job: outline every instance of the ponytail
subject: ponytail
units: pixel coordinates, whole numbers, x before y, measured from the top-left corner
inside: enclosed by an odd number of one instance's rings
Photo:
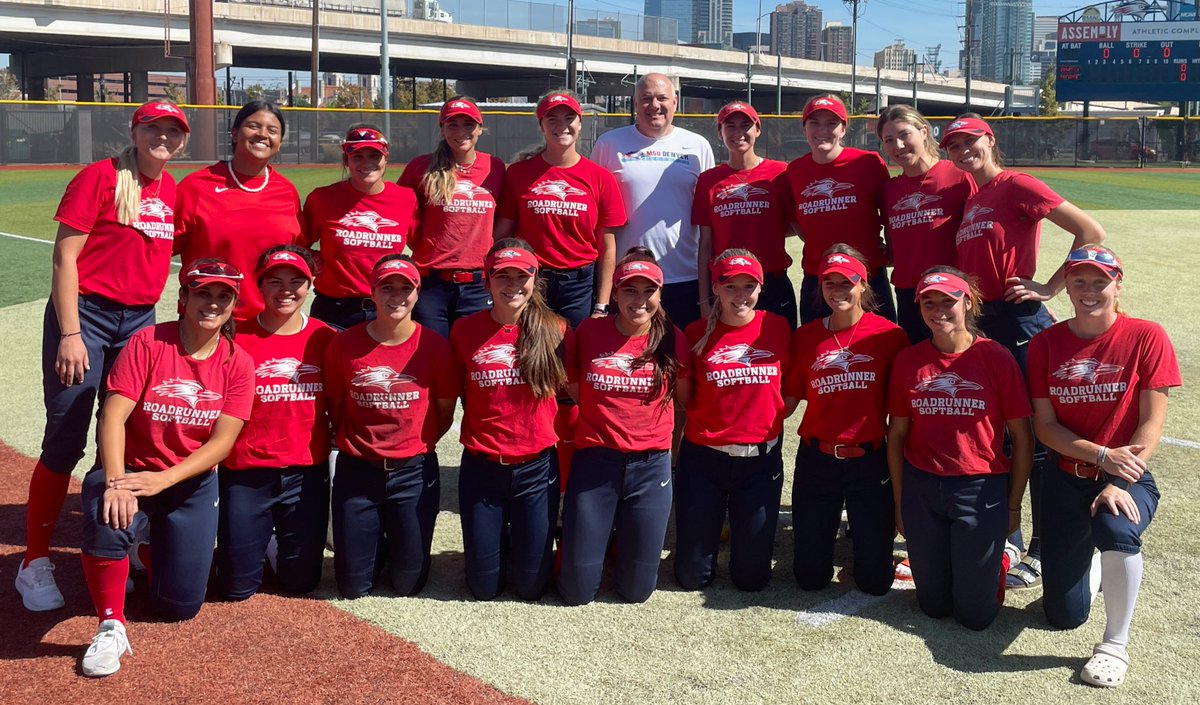
[[[456,182],[454,171],[455,163],[449,146],[444,137],[438,144],[435,150],[431,155],[430,161],[420,182],[420,188],[428,203],[435,205],[445,205],[453,199]]]
[[[675,354],[676,328],[661,303],[651,320],[646,349],[631,364],[631,369],[637,370],[648,364],[652,365],[652,382],[644,404],[649,404],[649,400],[661,396],[660,403],[665,406],[674,396],[680,362]],[[618,266],[634,261],[656,262],[652,252],[644,246],[636,246],[629,249],[626,255],[618,262]]]
[[[723,310],[719,296],[715,296],[706,321],[706,328],[704,333],[692,348],[692,353],[700,355],[708,342],[711,335],[720,319]],[[747,249],[741,248],[727,248],[718,255],[713,261],[715,262],[738,256],[744,257],[758,261],[757,257]]]
[[[536,399],[541,400],[555,398],[568,381],[559,351],[566,329],[566,321],[551,309],[545,299],[546,282],[534,276],[534,291],[518,317],[519,332],[516,347],[517,365],[522,378],[530,387]],[[533,253],[532,247],[523,239],[510,237],[497,240],[490,249],[488,254],[504,249],[519,249]]]
[[[116,167],[117,177],[114,198],[114,203],[118,222],[127,226],[131,225],[138,215],[141,202],[141,188],[137,157],[137,151],[134,144],[126,147],[118,154]]]

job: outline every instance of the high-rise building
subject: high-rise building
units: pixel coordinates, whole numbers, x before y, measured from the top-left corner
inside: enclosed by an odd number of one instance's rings
[[[1032,81],[1031,55],[1032,51],[1034,15],[1031,0],[974,0],[972,29],[974,47],[972,76],[1026,85]],[[964,57],[960,52],[960,63]]]
[[[695,39],[695,0],[645,0],[644,9],[644,14],[649,17],[661,17],[671,19],[677,23],[678,41],[684,43],[692,43]]]
[[[893,43],[874,53],[874,67],[885,70],[912,71],[916,63],[916,50],[906,47],[903,40],[898,39]]]
[[[1056,62],[1058,16],[1035,16],[1034,21],[1031,61],[1031,73],[1030,82],[1037,85]]]
[[[675,20],[678,24],[678,41],[690,44],[697,43],[711,46],[732,47],[733,21],[733,0],[644,0],[644,14],[649,17],[662,17]]]
[[[853,64],[852,39],[852,28],[837,22],[829,22],[822,32],[822,61],[834,63]]]
[[[819,8],[807,4],[802,0],[797,0],[784,5],[778,5],[770,15],[771,53],[782,56],[816,60],[821,60],[821,38],[822,12]]]
[[[749,50],[764,53],[771,53],[770,34],[766,32],[760,33],[756,41],[755,32],[749,31],[745,32],[735,32],[733,35],[733,46],[735,50],[745,51]]]
[[[621,39],[621,25],[618,19],[611,17],[603,18],[590,18],[576,21],[574,30],[577,35],[591,36],[615,39]]]

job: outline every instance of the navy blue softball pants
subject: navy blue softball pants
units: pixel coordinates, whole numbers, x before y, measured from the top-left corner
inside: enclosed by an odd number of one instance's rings
[[[645,602],[655,590],[672,500],[670,451],[658,450],[628,453],[601,447],[590,447],[576,451],[564,498],[561,569],[558,579],[558,592],[567,605],[581,605],[593,601],[599,589],[607,546],[615,528],[616,544],[616,591],[628,602]]]
[[[679,584],[686,590],[701,589],[711,584],[715,576],[721,532],[728,513],[730,530],[729,578],[739,590],[758,591],[766,587],[771,577],[773,553],[783,481],[782,441],[763,455],[751,457],[733,457],[724,452],[683,439],[675,478],[676,524],[675,576]]]
[[[216,572],[218,590],[228,600],[244,600],[256,593],[262,584],[266,549],[273,534],[276,538],[278,551],[275,572],[280,587],[284,592],[299,594],[311,592],[320,582],[329,510],[329,483],[328,462],[322,462],[317,465],[236,470],[221,467],[218,474],[220,502]]]
[[[187,620],[198,613],[205,599],[217,530],[219,496],[216,472],[205,472],[173,486],[154,496],[138,498],[138,511],[127,529],[114,529],[101,519],[106,482],[104,470],[99,465],[87,473],[82,484],[81,497],[83,516],[82,553],[114,561],[124,558],[135,544],[149,541],[151,554],[150,593],[155,610],[168,620]]]
[[[386,563],[392,589],[400,595],[414,595],[422,589],[428,577],[433,532],[440,501],[440,470],[436,454],[432,452],[405,459],[378,461],[359,459],[342,450],[338,455],[332,489],[332,509],[336,582],[343,597],[353,599],[370,593],[381,570],[381,542],[386,537]]]

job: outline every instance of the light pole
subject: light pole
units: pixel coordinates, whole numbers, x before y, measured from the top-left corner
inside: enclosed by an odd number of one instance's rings
[[[568,0],[567,23],[566,69],[566,88],[571,91],[576,91],[576,60],[573,54],[574,14],[574,0]]]
[[[843,0],[850,6],[852,13],[851,59],[852,74],[851,77],[851,86],[849,111],[852,116],[856,109],[857,79],[857,24],[859,13],[859,3],[866,0]]]
[[[756,19],[756,27],[754,39],[757,54],[761,57],[761,20],[763,16],[762,7],[762,0],[759,0],[758,5],[758,16]]]
[[[390,135],[390,112],[391,106],[390,83],[389,29],[388,22],[388,9],[387,0],[380,0],[381,44],[380,84],[381,106],[384,111],[384,136]]]

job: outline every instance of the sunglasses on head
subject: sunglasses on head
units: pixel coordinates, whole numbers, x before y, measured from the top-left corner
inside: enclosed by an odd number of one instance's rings
[[[1067,260],[1068,263],[1083,263],[1096,262],[1113,268],[1119,271],[1121,270],[1121,265],[1119,261],[1113,253],[1107,250],[1087,248],[1080,248],[1069,253]]]
[[[241,281],[243,276],[239,269],[232,264],[224,263],[206,263],[194,266],[184,275],[188,278],[201,277],[216,277],[225,278],[237,281]]]

